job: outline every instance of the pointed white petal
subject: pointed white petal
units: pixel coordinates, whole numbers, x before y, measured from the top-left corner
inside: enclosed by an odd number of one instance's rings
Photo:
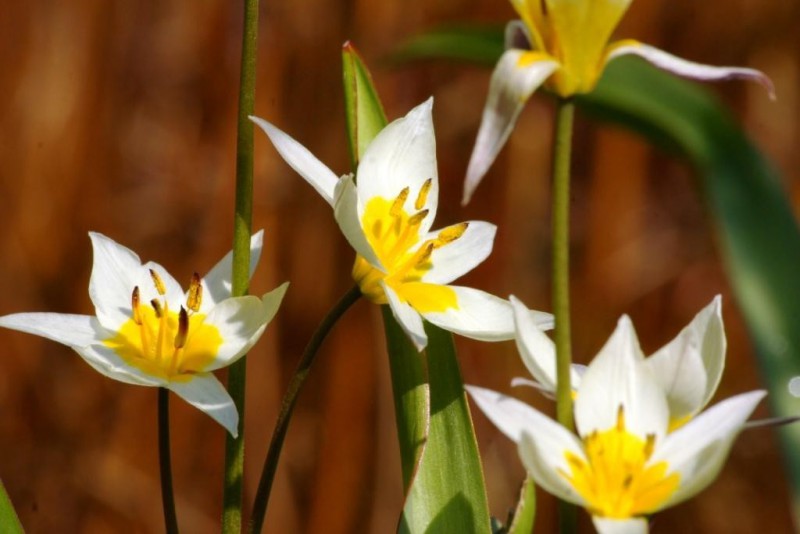
[[[495,235],[497,229],[495,225],[481,221],[470,221],[464,233],[457,239],[433,251],[431,258],[432,268],[424,274],[422,281],[437,284],[447,284],[469,272],[486,259],[491,252]],[[438,232],[430,232],[423,241],[437,238]]]
[[[518,400],[495,391],[475,386],[466,385],[465,388],[480,409],[505,436],[517,443],[521,440],[522,432],[526,430],[536,431],[536,425],[539,420],[536,416],[534,408]]]
[[[418,306],[416,302],[416,295],[421,295],[425,293],[425,287],[432,284],[417,283],[403,284],[403,295],[408,297],[409,304],[420,312],[426,320],[446,330],[474,339],[486,341],[498,341],[512,339],[514,335],[513,318],[509,302],[485,292],[476,289],[458,286],[445,286],[456,293],[457,305],[442,311],[424,311],[427,307]],[[413,291],[406,293],[407,288],[412,287]]]
[[[470,160],[466,176],[462,205],[467,205],[479,183],[495,159],[508,138],[525,103],[530,96],[558,67],[558,63],[544,55],[529,62],[532,52],[514,49],[505,51],[492,74],[488,95],[475,145]]]
[[[72,347],[89,365],[101,374],[114,380],[133,385],[150,386],[166,386],[168,382],[163,378],[150,375],[136,367],[131,365],[118,356],[112,349],[101,343],[80,347]]]
[[[599,534],[647,534],[649,528],[647,520],[643,518],[614,519],[596,516],[592,516],[593,523],[598,533]]]
[[[558,423],[534,410],[536,420],[534,427],[524,430],[518,448],[521,459],[526,468],[538,484],[542,486],[548,492],[562,500],[583,506],[586,502],[574,489],[562,473],[571,473],[570,468],[567,462],[567,452],[586,462],[580,441],[571,433]]]
[[[373,198],[379,197],[389,200],[395,199],[405,187],[409,187],[409,194],[404,206],[407,213],[416,213],[415,202],[425,182],[431,178],[431,185],[421,209],[426,209],[430,212],[422,223],[421,232],[427,232],[436,214],[439,190],[435,140],[432,119],[432,98],[412,109],[405,117],[394,121],[384,128],[368,146],[360,163],[357,172],[358,193],[361,209]]]
[[[512,295],[510,299],[515,323],[515,341],[522,360],[529,372],[541,385],[543,390],[553,393],[556,389],[556,356],[554,343],[537,326],[527,307],[518,299]],[[573,383],[573,389],[577,385]]]
[[[427,335],[425,332],[423,323],[419,313],[410,306],[402,301],[394,291],[381,280],[381,285],[386,295],[390,307],[395,318],[414,344],[418,351],[422,351],[427,345]]]
[[[744,79],[757,82],[766,89],[770,98],[775,100],[775,90],[772,81],[763,73],[754,69],[738,67],[722,67],[705,65],[689,61],[670,54],[659,49],[633,40],[627,40],[611,45],[606,63],[624,55],[635,55],[640,57],[659,68],[685,78],[703,81],[721,81],[735,79]]]
[[[89,287],[89,295],[94,305],[99,322],[108,329],[115,330],[131,317],[131,298],[134,287],[140,284],[147,275],[138,256],[134,252],[99,233],[89,232],[93,248],[93,264]],[[152,282],[146,286],[142,285],[143,290],[152,286]]]
[[[7,328],[43,337],[71,347],[85,346],[100,342],[105,336],[105,332],[94,317],[81,315],[50,313],[19,313],[0,317],[0,327]]]
[[[679,472],[681,477],[679,488],[662,507],[666,507],[690,498],[710,484],[720,471],[735,438],[766,392],[758,390],[731,397],[713,406],[667,436],[651,457],[650,462],[655,463],[663,461],[667,462],[670,472]]]
[[[669,415],[666,397],[645,363],[632,323],[627,316],[623,316],[611,337],[588,367],[581,379],[580,390],[575,403],[575,414],[576,426],[580,435],[585,436],[596,430],[603,431],[616,426],[620,407],[623,406],[626,429],[644,439],[650,434],[655,434],[658,439],[666,433],[669,420]]]
[[[226,299],[214,307],[205,319],[204,323],[216,326],[223,341],[219,347],[213,362],[204,371],[211,371],[229,365],[245,354],[258,340],[264,331],[267,323],[267,311],[262,300],[254,296],[245,296]],[[186,343],[188,347],[192,341],[191,335]],[[275,310],[269,310],[271,314]]]
[[[527,50],[532,48],[532,40],[529,31],[522,20],[512,20],[506,24],[504,35],[504,47],[506,50],[515,49]]]
[[[683,329],[677,337],[646,360],[654,376],[667,393],[671,416],[673,420],[698,413],[708,402],[716,390],[724,368],[726,345],[725,333],[721,315],[721,299],[718,295],[709,305],[698,313],[689,325]]]
[[[360,211],[358,207],[358,194],[353,175],[342,177],[335,190],[334,213],[337,222],[344,236],[357,253],[366,259],[373,266],[384,272],[385,270],[366,237],[360,218]]]
[[[270,323],[277,313],[287,290],[289,286],[289,282],[285,282],[271,291],[263,295],[261,299],[264,310],[264,319],[266,323]]]
[[[210,416],[227,430],[235,439],[238,435],[238,426],[239,416],[232,399],[220,382],[210,373],[202,373],[194,376],[191,380],[183,382],[171,382],[168,388],[187,402]]]
[[[201,283],[203,291],[200,313],[208,313],[217,303],[230,297],[232,293],[232,251],[230,251],[202,278]],[[261,255],[263,246],[263,230],[260,230],[251,236],[250,247],[250,253],[249,276],[252,277]]]
[[[330,169],[316,158],[307,148],[267,121],[251,115],[249,119],[259,126],[267,135],[281,156],[289,166],[309,183],[329,204],[333,206],[334,191],[338,178]]]

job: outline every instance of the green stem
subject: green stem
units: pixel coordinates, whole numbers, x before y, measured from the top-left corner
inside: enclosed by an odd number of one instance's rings
[[[274,429],[253,506],[253,513],[249,531],[256,534],[261,532],[273,482],[281,452],[284,440],[296,401],[314,362],[315,357],[321,345],[334,325],[341,317],[361,296],[360,288],[356,285],[352,288],[339,300],[322,321],[307,344],[282,401],[281,409]]]
[[[169,389],[158,387],[158,425],[159,459],[161,483],[162,501],[165,524],[165,530],[167,534],[178,534],[178,527],[174,499],[170,453],[169,410]]]
[[[253,151],[254,142],[253,125],[247,117],[254,113],[258,16],[258,0],[245,0],[237,129],[236,174],[236,189],[233,243],[232,278],[232,295],[239,296],[247,294],[249,285],[250,239],[252,230],[253,192]],[[243,467],[244,463],[244,408],[246,373],[246,358],[244,357],[229,367],[228,389],[239,415],[239,430],[237,439],[227,435],[226,441],[224,475],[222,533],[227,534],[237,534],[241,532]]]
[[[571,355],[571,339],[569,293],[569,224],[570,186],[570,163],[574,109],[574,103],[567,99],[561,99],[558,104],[554,138],[552,222],[553,231],[552,248],[553,312],[555,316],[555,341],[557,361],[557,420],[569,430],[573,429],[572,393],[570,379]],[[575,532],[576,509],[567,503],[560,503],[559,509],[560,529],[562,533]]]

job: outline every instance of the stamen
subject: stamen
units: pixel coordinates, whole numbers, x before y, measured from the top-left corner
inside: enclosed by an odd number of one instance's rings
[[[161,278],[153,269],[149,269],[149,272],[154,283],[156,289],[159,294],[163,296],[166,292],[165,286]]]
[[[404,204],[408,197],[410,192],[409,187],[403,188],[394,201],[389,211],[390,215],[393,217],[397,217],[401,214]]]
[[[655,438],[656,438],[655,434],[649,434],[646,436],[646,440],[643,452],[646,459],[649,459],[652,454],[654,450],[655,442]]]
[[[140,311],[139,307],[140,303],[140,298],[139,287],[137,286],[133,288],[132,297],[132,307],[133,319],[136,324],[142,326],[142,320]]]
[[[421,211],[420,211],[408,219],[408,227],[415,227],[419,225],[427,216],[430,210],[426,209]]]
[[[151,305],[155,311],[156,317],[160,319],[162,317],[163,311],[160,301],[156,299],[152,299],[151,301]]]
[[[200,308],[202,300],[202,287],[198,273],[194,273],[191,280],[187,298],[187,307],[194,312],[198,312]]]
[[[617,419],[617,423],[616,427],[619,432],[624,432],[625,430],[624,408],[621,403],[618,408]]]
[[[428,194],[432,186],[432,178],[428,178],[424,183],[419,192],[415,202],[415,210],[421,210],[425,204],[427,199]]]
[[[542,14],[547,17],[548,13],[547,0],[540,0],[540,3]]]
[[[437,247],[450,243],[460,238],[464,234],[468,227],[469,223],[465,222],[448,227],[440,231],[437,237]]]
[[[174,349],[180,349],[184,347],[188,336],[189,326],[189,321],[188,314],[185,308],[181,307],[179,315],[178,330],[174,342]]]

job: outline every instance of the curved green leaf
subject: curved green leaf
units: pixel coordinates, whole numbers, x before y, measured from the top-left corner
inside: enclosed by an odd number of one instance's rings
[[[1,480],[0,482],[0,527],[0,531],[6,534],[23,534],[23,528],[18,518],[12,503]]]

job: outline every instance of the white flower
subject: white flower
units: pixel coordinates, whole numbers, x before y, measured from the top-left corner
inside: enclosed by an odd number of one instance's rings
[[[701,413],[676,430],[670,432],[670,409],[668,395],[650,364],[643,359],[630,319],[623,317],[613,335],[583,374],[575,405],[576,435],[545,415],[521,402],[496,392],[472,386],[467,387],[475,402],[503,433],[518,444],[522,461],[537,483],[558,498],[585,507],[593,517],[596,528],[602,533],[644,533],[648,528],[645,516],[690,498],[710,484],[720,470],[735,438],[765,392],[755,391],[738,395],[721,402]]]
[[[506,48],[493,73],[481,124],[466,176],[463,203],[469,202],[473,192],[507,140],[522,109],[533,92],[544,83],[562,97],[591,92],[595,87],[607,64],[622,55],[637,55],[657,67],[682,77],[704,81],[712,81],[741,78],[753,80],[763,85],[774,99],[774,88],[769,78],[757,70],[745,68],[708,66],[684,60],[653,47],[630,39],[609,43],[611,35],[633,0],[510,0],[521,19],[509,23],[506,30]]]
[[[703,409],[713,396],[718,386],[725,364],[726,341],[721,311],[721,298],[719,294],[671,341],[644,361],[666,393],[670,412],[670,428],[674,429],[685,423]],[[556,356],[554,344],[530,319],[530,312],[519,300],[512,296],[511,301],[514,311],[517,346],[523,362],[535,380],[514,379],[513,384],[531,385],[550,395],[556,391]],[[579,395],[584,367],[573,364],[570,383],[573,390]],[[636,341],[637,354],[644,359],[642,354]]]
[[[285,161],[315,188],[333,208],[336,219],[345,237],[357,252],[353,275],[363,294],[375,303],[390,305],[395,317],[420,351],[428,344],[422,318],[444,329],[472,338],[491,341],[509,339],[513,336],[512,312],[508,302],[479,290],[449,284],[481,263],[491,252],[496,229],[494,225],[480,221],[465,222],[431,232],[438,204],[438,177],[431,110],[433,101],[429,99],[383,129],[367,148],[357,170],[357,178],[347,174],[340,179],[303,146],[268,122],[255,117],[250,118],[262,128]],[[541,327],[552,327],[552,316],[536,311],[534,322]]]
[[[238,429],[238,414],[231,398],[212,372],[236,361],[257,341],[277,311],[286,289],[287,283],[260,298],[253,296],[231,298],[231,252],[202,279],[196,274],[192,277],[189,289],[185,294],[178,282],[159,264],[152,262],[143,264],[134,252],[99,233],[90,233],[94,254],[89,293],[97,316],[50,313],[20,313],[0,317],[0,326],[42,336],[73,348],[88,364],[107,377],[130,384],[168,388],[191,404],[209,415],[236,437]],[[251,240],[251,276],[260,256],[263,232],[258,232]]]

